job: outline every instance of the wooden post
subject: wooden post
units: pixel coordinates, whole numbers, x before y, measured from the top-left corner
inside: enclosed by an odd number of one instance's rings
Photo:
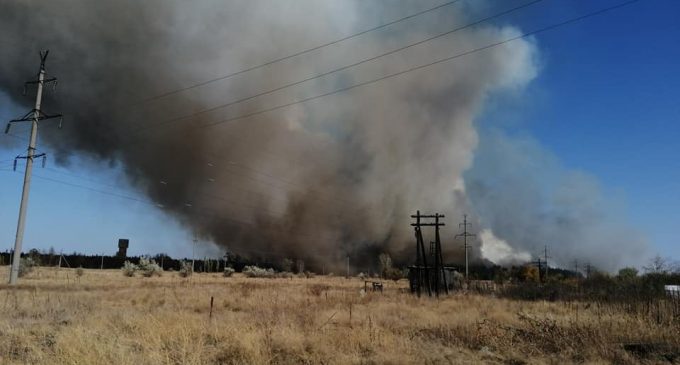
[[[212,318],[213,306],[214,302],[214,298],[215,297],[211,296],[210,303],[210,307],[209,318]]]

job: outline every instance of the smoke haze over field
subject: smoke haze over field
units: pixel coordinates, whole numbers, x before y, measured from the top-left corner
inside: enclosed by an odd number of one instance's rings
[[[539,188],[533,186],[533,177],[515,174],[514,166],[529,169],[537,156],[501,133],[485,138],[478,167],[472,165],[479,137],[473,123],[491,92],[519,92],[537,75],[537,47],[530,39],[517,41],[374,84],[254,116],[214,125],[209,124],[328,92],[482,46],[519,34],[519,29],[485,24],[368,63],[239,104],[168,123],[171,119],[224,104],[368,58],[470,22],[460,4],[249,73],[142,104],[135,103],[141,99],[254,66],[427,8],[421,1],[404,1],[401,6],[380,2],[306,0],[297,2],[255,1],[234,3],[149,1],[8,1],[0,14],[0,46],[6,52],[0,63],[0,87],[19,104],[30,108],[31,99],[19,96],[23,82],[36,72],[38,49],[51,49],[46,69],[61,80],[57,95],[46,94],[46,108],[66,115],[63,131],[41,126],[41,141],[63,165],[74,155],[84,154],[122,165],[132,183],[198,235],[241,253],[255,255],[266,253],[331,264],[349,253],[371,262],[379,251],[390,251],[397,260],[408,260],[414,247],[409,217],[416,209],[447,214],[445,240],[450,240],[464,211],[474,215],[475,223],[519,251],[531,251],[544,243],[560,243],[554,258],[565,265],[580,252],[598,252],[600,244],[617,244],[620,258],[600,258],[592,263],[607,268],[638,254],[642,239],[632,239],[624,222],[595,219],[608,210],[599,208],[600,194],[583,175],[568,174],[568,179],[556,181],[548,214]],[[463,172],[471,170],[463,183]]]

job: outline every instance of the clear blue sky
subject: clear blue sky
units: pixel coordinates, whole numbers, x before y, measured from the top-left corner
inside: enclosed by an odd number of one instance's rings
[[[653,251],[680,260],[680,247],[677,232],[680,221],[680,100],[678,91],[680,87],[680,0],[643,0],[630,6],[553,31],[537,35],[535,39],[540,52],[541,69],[537,78],[520,97],[492,100],[479,122],[485,123],[502,119],[506,130],[512,133],[528,133],[559,158],[567,168],[584,171],[598,178],[606,192],[623,196],[633,223],[650,239]],[[132,238],[131,254],[167,252],[173,255],[191,256],[191,237],[170,218],[151,205],[36,178],[33,180],[24,248],[46,248],[52,246],[65,252],[114,253],[118,236]],[[22,179],[22,173],[12,173],[10,160],[26,147],[16,143],[14,148],[0,150],[0,250],[9,249],[13,245]],[[528,30],[569,16],[612,4],[619,1],[566,1],[556,0],[503,21]],[[111,185],[121,185],[119,171],[91,161],[83,161],[58,171],[88,176],[89,181],[38,167],[35,174],[113,192]],[[25,112],[9,104],[5,96],[0,94],[0,120],[12,119]],[[146,200],[123,185],[117,194]]]

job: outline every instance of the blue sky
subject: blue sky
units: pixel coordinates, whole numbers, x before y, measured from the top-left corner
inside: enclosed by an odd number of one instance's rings
[[[643,1],[572,26],[541,34],[537,38],[543,68],[521,103],[515,105],[511,129],[526,130],[557,156],[567,167],[585,171],[597,177],[607,192],[624,196],[632,223],[648,237],[654,249],[664,256],[680,257],[680,245],[677,238],[677,227],[680,221],[680,162],[678,158],[680,134],[680,104],[678,98],[680,75],[677,61],[680,57],[680,21],[680,2],[669,0]]]
[[[540,71],[538,77],[519,95],[493,98],[478,121],[480,128],[490,125],[504,129],[507,133],[529,135],[558,158],[566,168],[583,171],[597,178],[606,194],[620,196],[625,201],[631,222],[650,240],[654,252],[679,259],[680,253],[676,231],[680,221],[680,164],[677,142],[680,138],[680,104],[677,91],[680,87],[680,74],[677,63],[680,58],[680,2],[672,0],[644,0],[621,9],[534,37],[540,53]],[[24,247],[93,253],[115,253],[117,237],[131,238],[131,254],[166,252],[179,256],[191,256],[191,236],[170,217],[149,204],[143,203],[146,199],[125,186],[118,169],[93,161],[82,160],[64,169],[48,162],[49,169],[36,168],[35,174],[133,198],[127,199],[37,178],[33,179]],[[26,147],[13,142],[12,147],[0,150],[0,250],[10,249],[13,245],[23,174],[11,171],[11,159]],[[503,23],[518,25],[524,30],[530,30],[570,16],[613,4],[618,1],[549,1],[520,15],[504,19]],[[25,112],[8,103],[6,96],[0,94],[0,120],[9,120]],[[200,245],[204,250],[198,254],[215,254],[209,246]],[[14,133],[27,133],[27,129],[17,129]],[[89,180],[67,174],[85,175]]]

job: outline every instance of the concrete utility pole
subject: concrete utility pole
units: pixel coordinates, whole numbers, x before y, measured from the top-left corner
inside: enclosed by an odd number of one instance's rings
[[[18,222],[14,248],[12,264],[10,272],[9,284],[16,284],[18,277],[23,238],[25,226],[25,221],[29,195],[31,176],[34,158],[39,157],[43,157],[43,166],[45,159],[45,153],[36,154],[36,146],[38,123],[41,120],[56,118],[62,118],[61,114],[53,115],[47,115],[41,111],[41,106],[43,86],[48,83],[56,82],[56,78],[45,79],[45,62],[49,51],[41,51],[40,54],[41,61],[38,80],[26,82],[24,87],[35,84],[37,85],[37,91],[34,109],[30,111],[20,119],[11,120],[7,125],[5,133],[8,134],[12,123],[23,122],[31,122],[31,132],[26,156],[17,156],[13,162],[16,169],[17,159],[26,159],[26,164]],[[61,128],[61,120],[59,126]]]
[[[468,215],[464,214],[464,223],[459,224],[459,228],[463,227],[463,233],[456,235],[455,238],[462,237],[464,241],[465,261],[465,279],[468,280],[469,272],[468,250],[469,246],[467,243],[467,237],[476,237],[476,235],[468,233],[467,228],[472,224],[467,222],[467,216]]]

